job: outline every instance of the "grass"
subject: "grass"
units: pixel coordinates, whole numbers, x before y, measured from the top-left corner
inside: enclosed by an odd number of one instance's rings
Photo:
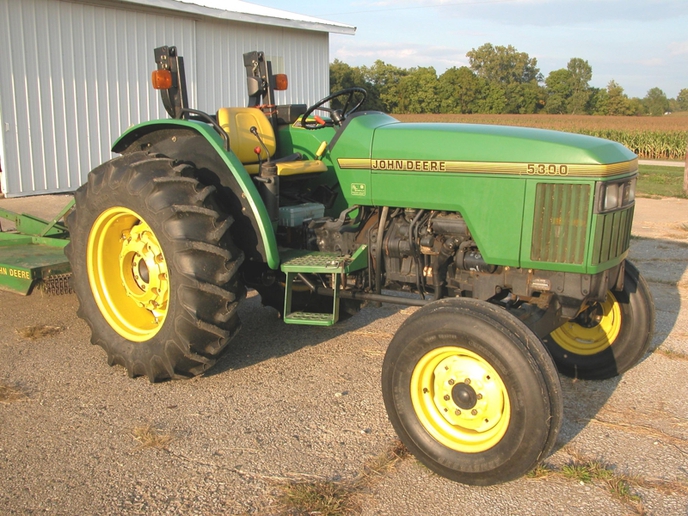
[[[282,494],[278,502],[279,514],[293,515],[345,516],[360,513],[361,507],[356,498],[365,492],[380,479],[394,469],[400,460],[407,456],[408,452],[399,441],[395,441],[389,449],[382,454],[366,462],[362,470],[355,478],[348,481],[301,481],[287,482],[280,486]],[[688,488],[681,482],[656,481],[633,477],[617,472],[615,468],[599,460],[586,458],[575,451],[569,450],[571,460],[562,466],[554,466],[548,463],[541,463],[526,475],[530,479],[542,479],[554,476],[601,487],[635,514],[647,514],[641,498],[634,490],[640,488],[654,489],[674,493],[685,493]]]
[[[352,492],[347,484],[329,481],[320,481],[305,483],[293,483],[284,489],[284,493],[280,501],[286,514],[303,515],[340,516],[357,513],[360,508],[352,498]]]
[[[526,474],[526,478],[536,479],[545,478],[557,473],[557,471],[550,465],[546,463],[539,463],[538,465]]]
[[[660,346],[653,351],[653,353],[659,354],[669,358],[673,360],[688,361],[688,354],[684,353]]]
[[[559,474],[565,478],[573,480],[583,484],[601,484],[609,494],[622,503],[628,506],[637,514],[646,514],[643,506],[641,497],[633,493],[633,486],[640,487],[646,485],[643,481],[618,473],[610,466],[601,461],[586,459],[573,451],[573,459],[559,469],[548,468],[549,474]]]
[[[283,514],[295,515],[342,516],[360,513],[360,506],[356,499],[386,474],[393,470],[402,459],[409,453],[400,441],[394,441],[390,447],[383,453],[367,461],[357,476],[349,481],[337,481],[290,482],[281,486],[282,494],[278,502]]]
[[[35,325],[15,330],[20,336],[26,339],[33,340],[37,340],[41,338],[52,336],[61,333],[64,329],[64,327],[53,326],[45,325]]]
[[[173,439],[171,435],[162,433],[150,424],[138,426],[133,429],[132,434],[135,440],[139,442],[137,449],[153,448],[156,449],[166,449],[167,447]]]
[[[688,197],[683,191],[683,187],[684,169],[680,167],[669,167],[650,165],[639,165],[639,176],[637,186],[637,194],[641,196],[663,196],[684,198]]]

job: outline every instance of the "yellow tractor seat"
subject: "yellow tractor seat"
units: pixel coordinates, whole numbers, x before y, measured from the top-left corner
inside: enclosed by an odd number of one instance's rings
[[[255,148],[262,148],[256,136],[251,133],[251,128],[255,127],[272,159],[276,151],[277,147],[275,135],[272,125],[263,112],[256,108],[250,107],[240,108],[220,108],[217,113],[217,122],[229,136],[230,148],[242,163],[250,175],[255,175],[259,173],[259,159],[265,161],[268,157],[262,149],[259,157],[256,153]],[[321,160],[296,160],[296,161],[276,162],[278,176],[289,177],[307,174],[326,172],[327,168]]]

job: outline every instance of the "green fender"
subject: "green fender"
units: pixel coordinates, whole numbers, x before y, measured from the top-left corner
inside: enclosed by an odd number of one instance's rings
[[[119,153],[133,141],[146,134],[162,129],[168,129],[175,126],[193,130],[206,139],[233,175],[247,200],[255,218],[265,250],[267,264],[270,268],[275,270],[279,267],[280,261],[275,234],[265,205],[256,187],[247,171],[233,152],[225,150],[224,142],[220,135],[211,127],[203,123],[192,121],[172,119],[145,122],[131,127],[120,136],[113,144],[112,151]]]

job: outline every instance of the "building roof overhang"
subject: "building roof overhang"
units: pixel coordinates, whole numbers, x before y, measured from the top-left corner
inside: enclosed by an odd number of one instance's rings
[[[356,27],[344,24],[254,4],[240,0],[120,0],[129,3],[137,4],[196,15],[220,19],[314,31],[351,35],[355,35]]]

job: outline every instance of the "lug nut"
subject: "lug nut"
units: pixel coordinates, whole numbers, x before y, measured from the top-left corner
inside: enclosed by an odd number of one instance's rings
[[[445,401],[449,401],[450,400],[450,396],[449,395],[445,395],[444,398]]]
[[[460,416],[461,414],[461,410],[456,409],[458,410],[455,411],[455,415]]]
[[[483,399],[483,395],[479,393],[477,395],[477,399],[479,400]]]
[[[471,384],[471,380],[470,378],[466,378],[464,381],[465,384],[469,385]]]
[[[474,408],[471,412],[471,414],[475,416],[476,414],[477,416],[478,411],[475,409]]]
[[[455,380],[453,379],[449,379],[448,382],[449,385],[453,385],[455,384]]]

